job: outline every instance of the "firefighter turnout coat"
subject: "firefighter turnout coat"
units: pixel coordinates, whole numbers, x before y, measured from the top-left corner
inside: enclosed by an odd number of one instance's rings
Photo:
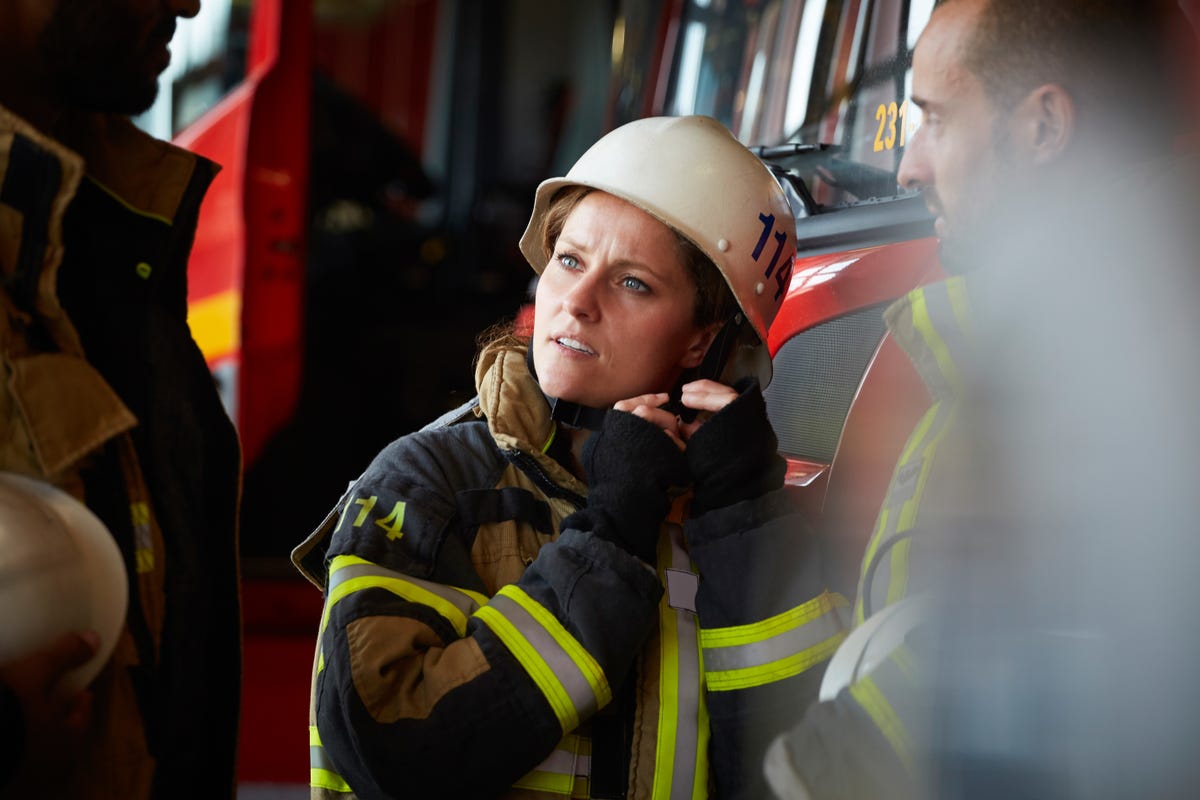
[[[975,352],[966,277],[955,277],[915,289],[884,312],[889,333],[905,351],[933,400],[901,451],[862,562],[854,619],[855,627],[901,602],[918,603],[934,578],[937,545],[927,534],[943,527],[941,513],[966,494],[960,480],[966,464],[964,430],[960,423],[969,369]],[[919,748],[925,732],[923,653],[927,652],[929,627],[914,619],[899,643],[866,674],[859,674],[833,698],[810,708],[802,723],[771,747],[772,786],[803,784],[812,799],[891,797],[922,797]]]
[[[310,735],[313,797],[619,797],[638,798],[759,797],[765,746],[814,699],[824,664],[843,637],[849,604],[825,589],[819,549],[786,489],[662,527],[656,569],[592,533],[560,527],[563,519],[586,504],[587,488],[553,457],[557,429],[543,395],[526,367],[525,348],[508,344],[485,349],[477,369],[478,398],[463,415],[456,413],[385,448],[293,558],[326,595],[315,662]]]
[[[57,142],[0,107],[0,355],[5,379],[0,384],[0,469],[35,477],[72,493],[101,518],[119,543],[130,580],[128,620],[108,664],[94,682],[91,724],[79,741],[41,758],[38,768],[0,777],[0,785],[14,796],[78,798],[233,797],[241,654],[236,522],[240,477],[238,441],[187,323],[187,263],[202,198],[216,170],[212,163],[137,130],[125,116],[83,115],[62,124],[71,141]]]

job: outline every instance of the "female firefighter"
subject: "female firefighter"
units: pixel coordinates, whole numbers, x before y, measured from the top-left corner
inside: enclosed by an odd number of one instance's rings
[[[637,120],[606,135],[562,178],[541,183],[521,249],[540,277],[531,338],[493,341],[478,354],[476,400],[384,449],[293,557],[299,568],[327,592],[317,649],[310,736],[315,797],[620,797],[635,798],[756,797],[767,792],[761,778],[765,747],[814,698],[825,661],[843,636],[843,599],[825,590],[814,540],[798,517],[759,387],[771,377],[765,337],[790,275],[795,227],[788,203],[770,171],[713,119],[688,117]]]

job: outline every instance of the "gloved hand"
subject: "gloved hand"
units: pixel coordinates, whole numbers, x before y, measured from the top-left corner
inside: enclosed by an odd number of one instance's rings
[[[778,442],[766,414],[766,407],[757,379],[746,378],[733,385],[739,396],[708,419],[688,440],[686,453],[688,468],[695,486],[691,512],[698,514],[759,496],[782,486],[787,464],[777,452]]]
[[[689,481],[686,456],[661,428],[631,413],[613,410],[609,412],[602,427],[589,438],[583,449],[582,460],[589,487],[588,507],[565,521],[563,525],[589,529],[596,535],[612,542],[648,563],[653,565],[660,524],[670,508],[670,488],[686,486]],[[590,526],[574,518],[580,515],[588,519]]]

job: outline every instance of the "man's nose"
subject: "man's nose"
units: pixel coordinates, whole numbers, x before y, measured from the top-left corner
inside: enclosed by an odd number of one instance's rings
[[[900,164],[897,176],[897,182],[900,188],[907,190],[916,190],[932,185],[932,177],[925,151],[923,134],[919,129],[909,140]]]
[[[199,12],[201,4],[201,0],[167,0],[166,4],[169,12],[175,16],[189,18],[195,17]]]

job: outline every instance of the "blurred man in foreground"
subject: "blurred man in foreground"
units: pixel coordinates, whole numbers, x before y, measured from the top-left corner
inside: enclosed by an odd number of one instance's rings
[[[202,197],[215,172],[214,165],[138,131],[127,117],[152,105],[177,19],[198,14],[199,0],[0,0],[0,349],[6,374],[0,394],[0,468],[55,484],[81,499],[109,526],[125,557],[130,599],[126,628],[84,702],[66,703],[53,697],[56,680],[26,680],[30,662],[69,668],[79,659],[43,657],[1,670],[32,732],[57,723],[74,737],[31,736],[20,751],[21,724],[6,717],[6,756],[19,762],[1,777],[12,796],[125,798],[232,797],[239,697],[240,649],[235,516],[239,490],[239,444],[186,322],[187,260]],[[80,647],[95,649],[83,632]]]
[[[903,451],[865,556],[852,634],[832,660],[819,704],[774,747],[766,766],[774,791],[786,798],[1172,796],[1188,785],[1187,760],[1173,757],[1195,738],[1196,722],[1177,710],[1181,695],[1194,699],[1180,666],[1197,653],[1190,636],[1167,638],[1150,626],[1164,595],[1143,602],[1130,588],[1171,589],[1169,609],[1191,608],[1195,591],[1168,553],[1196,555],[1185,521],[1196,519],[1197,431],[1188,410],[1200,382],[1192,355],[1164,359],[1168,346],[1200,337],[1192,308],[1200,288],[1180,235],[1196,210],[1177,164],[1163,167],[1179,131],[1174,4],[1120,0],[948,0],[937,7],[913,54],[913,102],[923,110],[923,126],[905,153],[898,180],[927,196],[950,280],[914,291],[887,310],[888,327],[928,386],[933,403]],[[1153,480],[1121,469],[1131,463],[1156,465]]]

